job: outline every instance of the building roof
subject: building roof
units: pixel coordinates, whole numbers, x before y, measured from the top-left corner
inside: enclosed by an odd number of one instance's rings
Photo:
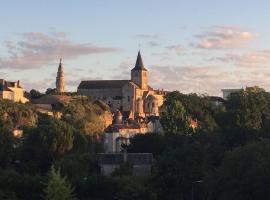
[[[140,52],[139,50],[137,57],[136,63],[134,68],[131,70],[142,70],[147,71],[145,67],[144,66]]]
[[[61,57],[60,60],[58,69],[58,73],[63,72],[63,68],[62,59]]]
[[[0,91],[11,91],[11,92],[13,91],[9,89],[9,87],[13,88],[14,87],[21,88],[20,84],[19,86],[19,81],[15,82],[5,81],[4,79],[0,79]]]
[[[88,81],[81,81],[81,82],[78,87],[78,89],[104,89],[117,88],[121,88],[127,83],[131,81],[129,80],[90,80]]]
[[[241,89],[221,89],[222,92],[236,92],[241,91]]]
[[[224,99],[218,96],[208,96],[206,97],[209,101],[220,102],[224,102]]]
[[[12,92],[12,90],[11,90],[7,87],[4,85],[0,84],[0,91],[7,91]]]
[[[141,126],[138,124],[128,124],[130,125],[122,124],[112,124],[114,125],[110,125],[107,129],[108,134],[109,133],[118,132],[121,130],[133,130],[137,129],[137,130],[141,129]]]

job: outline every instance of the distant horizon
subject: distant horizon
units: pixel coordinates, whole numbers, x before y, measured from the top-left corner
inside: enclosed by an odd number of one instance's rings
[[[1,3],[0,12],[2,30],[0,34],[0,77],[9,81],[20,80],[23,87],[27,90],[36,89],[43,92],[48,88],[54,88],[59,59],[63,57],[66,91],[75,91],[81,80],[93,80],[130,79],[130,71],[135,64],[137,53],[140,48],[145,67],[149,70],[149,85],[156,89],[177,90],[183,93],[195,93],[222,96],[221,89],[233,89],[258,86],[270,91],[270,82],[268,78],[270,74],[270,28],[266,26],[270,18],[269,8],[270,2],[263,0],[252,2],[247,2],[243,0],[235,1],[218,2],[211,0],[200,2],[193,0],[188,2],[173,0],[126,1],[122,0],[111,2],[103,0],[94,0],[89,2],[65,0],[54,1],[50,0],[44,2],[31,0],[24,2],[17,0],[12,0]]]

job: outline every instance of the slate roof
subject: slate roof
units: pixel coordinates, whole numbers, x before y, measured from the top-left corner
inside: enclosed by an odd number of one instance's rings
[[[135,124],[131,125],[119,124],[112,124],[114,125],[110,125],[107,129],[106,131],[109,132],[113,132],[111,133],[115,132],[119,132],[119,130],[124,129],[130,129],[128,130],[133,129],[138,129],[142,128],[140,126]]]
[[[127,83],[131,81],[129,80],[90,80],[88,81],[81,81],[81,82],[78,87],[78,89],[104,89],[117,88],[121,88]]]
[[[217,96],[207,96],[206,98],[210,101],[224,102],[226,101],[222,98]]]
[[[11,82],[3,80],[5,79],[0,79],[0,91],[13,91],[8,88],[9,87],[15,87],[16,83],[17,82]],[[18,86],[16,87],[20,88],[22,87]]]
[[[4,85],[0,84],[0,91],[8,91],[12,92],[12,90],[11,90]]]
[[[147,71],[145,67],[144,66],[140,52],[139,50],[137,57],[136,63],[134,68],[131,70],[142,70]]]

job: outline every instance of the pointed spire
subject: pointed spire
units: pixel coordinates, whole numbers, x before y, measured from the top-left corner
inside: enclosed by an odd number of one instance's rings
[[[134,68],[131,70],[143,70],[147,71],[144,66],[141,55],[140,50],[139,51],[137,57],[136,63]]]
[[[63,69],[62,58],[60,58],[60,60],[58,70],[59,72],[63,71]]]
[[[64,91],[64,72],[63,68],[62,59],[61,57],[60,60],[57,74],[56,81],[56,91],[59,93],[63,93]]]

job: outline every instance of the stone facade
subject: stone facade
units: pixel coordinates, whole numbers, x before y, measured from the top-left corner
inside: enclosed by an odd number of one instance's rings
[[[14,82],[10,82],[3,79],[0,79],[0,99],[8,99],[12,101],[17,102],[25,103],[29,101],[28,99],[24,97],[24,91],[25,91],[21,86],[19,81]]]
[[[135,66],[131,71],[131,80],[94,80],[82,81],[78,87],[77,91],[79,95],[84,95],[91,96],[95,100],[101,100],[107,103],[110,107],[112,112],[119,110],[123,113],[127,113],[128,117],[133,119],[137,116],[143,117],[152,116],[159,116],[159,107],[163,104],[163,100],[165,93],[163,90],[155,90],[149,86],[148,81],[148,71],[144,66],[140,52],[138,54]]]
[[[60,59],[60,61],[57,74],[56,81],[56,92],[59,93],[64,93],[64,72],[63,68],[62,59]]]

